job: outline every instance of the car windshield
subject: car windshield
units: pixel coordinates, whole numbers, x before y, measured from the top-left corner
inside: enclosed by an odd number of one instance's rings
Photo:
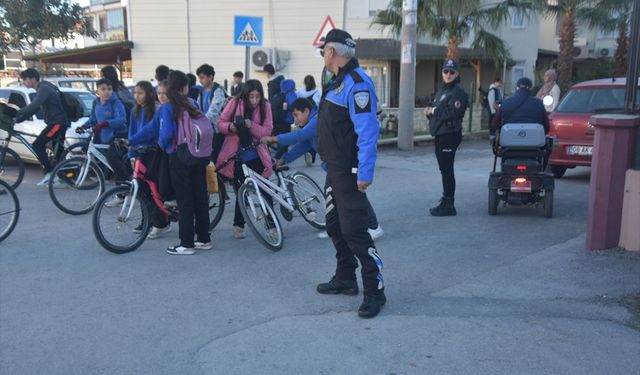
[[[75,97],[76,97],[81,104],[83,108],[84,112],[84,117],[90,117],[94,100],[95,100],[96,96],[89,92],[77,92],[73,91],[75,92],[69,92]]]
[[[84,114],[83,112],[83,117],[90,117],[94,99],[97,97],[89,92],[77,91],[73,91],[68,93],[72,94],[79,101],[83,108]],[[36,93],[30,93],[29,96],[32,101],[35,97]],[[42,119],[42,115],[38,114],[38,118]]]
[[[577,88],[570,90],[568,94],[562,100],[555,112],[564,113],[596,113],[603,110],[620,111],[624,110],[624,87],[602,87],[598,88]],[[640,87],[639,92],[638,98],[640,98]]]

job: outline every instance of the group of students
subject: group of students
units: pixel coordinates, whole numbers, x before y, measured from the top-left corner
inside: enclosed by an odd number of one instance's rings
[[[206,181],[206,165],[186,165],[176,155],[178,125],[185,111],[192,118],[206,116],[215,133],[211,160],[219,168],[218,173],[232,181],[236,193],[245,178],[235,164],[236,154],[250,168],[268,178],[273,172],[272,158],[268,145],[277,145],[275,166],[290,163],[303,156],[315,160],[317,149],[316,123],[321,94],[312,75],[304,77],[304,88],[296,91],[295,82],[276,73],[271,63],[265,66],[264,71],[269,79],[267,96],[260,81],[254,80],[243,81],[243,72],[235,72],[230,97],[224,87],[215,82],[215,70],[210,64],[202,64],[194,74],[186,74],[163,65],[157,66],[155,74],[156,86],[147,80],[136,83],[132,94],[118,77],[117,70],[112,66],[105,66],[101,71],[103,77],[96,82],[96,97],[88,120],[75,131],[81,134],[92,128],[94,143],[109,145],[106,155],[113,172],[116,185],[131,179],[136,158],[140,157],[148,169],[148,175],[157,182],[166,206],[177,206],[180,212],[179,223],[180,243],[167,249],[170,254],[187,255],[212,248],[209,231],[208,196]],[[152,228],[147,238],[156,239],[172,230],[168,219],[158,208],[152,207]],[[236,200],[232,235],[237,239],[245,238],[244,220]],[[370,209],[370,233],[377,238],[383,234],[374,212]],[[124,203],[124,196],[116,196],[105,205],[114,208]],[[156,150],[136,155],[135,147],[157,145]],[[50,166],[40,184],[46,184],[51,176]],[[23,72],[24,77],[34,75],[34,69]],[[290,133],[293,122],[301,131]],[[67,120],[61,130],[65,131],[70,124]],[[317,236],[327,238],[326,231]]]

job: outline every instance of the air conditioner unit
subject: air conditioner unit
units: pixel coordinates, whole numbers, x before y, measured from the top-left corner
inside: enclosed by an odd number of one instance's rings
[[[611,48],[600,48],[599,50],[598,48],[597,56],[601,58],[609,58],[613,57],[614,53],[614,50]]]
[[[588,47],[585,43],[584,45],[575,45],[573,49],[573,57],[576,59],[585,59],[589,57],[589,51]]]
[[[286,61],[289,59],[289,55],[288,51],[284,51],[273,48],[251,48],[251,63],[254,71],[263,71],[265,65],[269,64],[273,65],[276,71],[283,69],[286,65]]]

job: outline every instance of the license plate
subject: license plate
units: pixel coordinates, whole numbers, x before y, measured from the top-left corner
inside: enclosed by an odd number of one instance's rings
[[[519,182],[515,181],[514,179],[511,183],[511,192],[520,193],[530,193],[532,189],[531,185],[531,181]]]
[[[593,148],[592,146],[575,146],[575,145],[569,147],[568,152],[569,155],[588,156],[592,156]]]

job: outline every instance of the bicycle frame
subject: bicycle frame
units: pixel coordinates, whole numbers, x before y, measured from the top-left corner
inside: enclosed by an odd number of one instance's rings
[[[282,173],[276,172],[280,186],[274,184],[274,183],[260,175],[248,167],[244,164],[242,164],[242,169],[245,176],[245,184],[252,184],[256,187],[256,191],[262,210],[266,213],[266,208],[264,200],[260,191],[263,190],[274,199],[283,207],[292,212],[295,208],[290,194],[286,186]],[[252,202],[249,203],[253,214],[256,215]]]
[[[167,216],[171,216],[172,212],[164,206],[163,201],[160,195],[158,187],[154,181],[148,180],[145,176],[147,168],[140,159],[137,159],[134,166],[133,177],[131,181],[132,189],[132,194],[126,197],[120,214],[121,218],[127,210],[126,218],[129,217],[133,209],[133,204],[129,205],[129,199],[133,202],[138,195],[140,182],[146,183],[149,187],[153,201],[160,211]],[[128,205],[130,207],[127,209],[126,209]]]
[[[113,169],[108,162],[105,155],[99,150],[104,150],[108,149],[109,145],[99,144],[95,144],[93,141],[94,137],[92,136],[88,147],[86,159],[87,161],[83,166],[78,179],[77,178],[76,186],[81,186],[84,182],[88,174],[90,166],[92,162],[94,157],[101,163],[113,172]]]
[[[25,139],[21,133],[14,130],[15,131],[7,132],[8,136],[2,140],[6,147],[4,148],[8,149],[10,145],[11,138],[13,137],[19,140],[36,158],[41,165],[43,162],[37,154],[33,148],[32,144]],[[6,155],[6,152],[2,152],[0,165],[4,163],[4,159]],[[60,143],[56,142],[56,146]],[[58,152],[55,149],[54,152]],[[23,134],[27,135],[26,133]]]

